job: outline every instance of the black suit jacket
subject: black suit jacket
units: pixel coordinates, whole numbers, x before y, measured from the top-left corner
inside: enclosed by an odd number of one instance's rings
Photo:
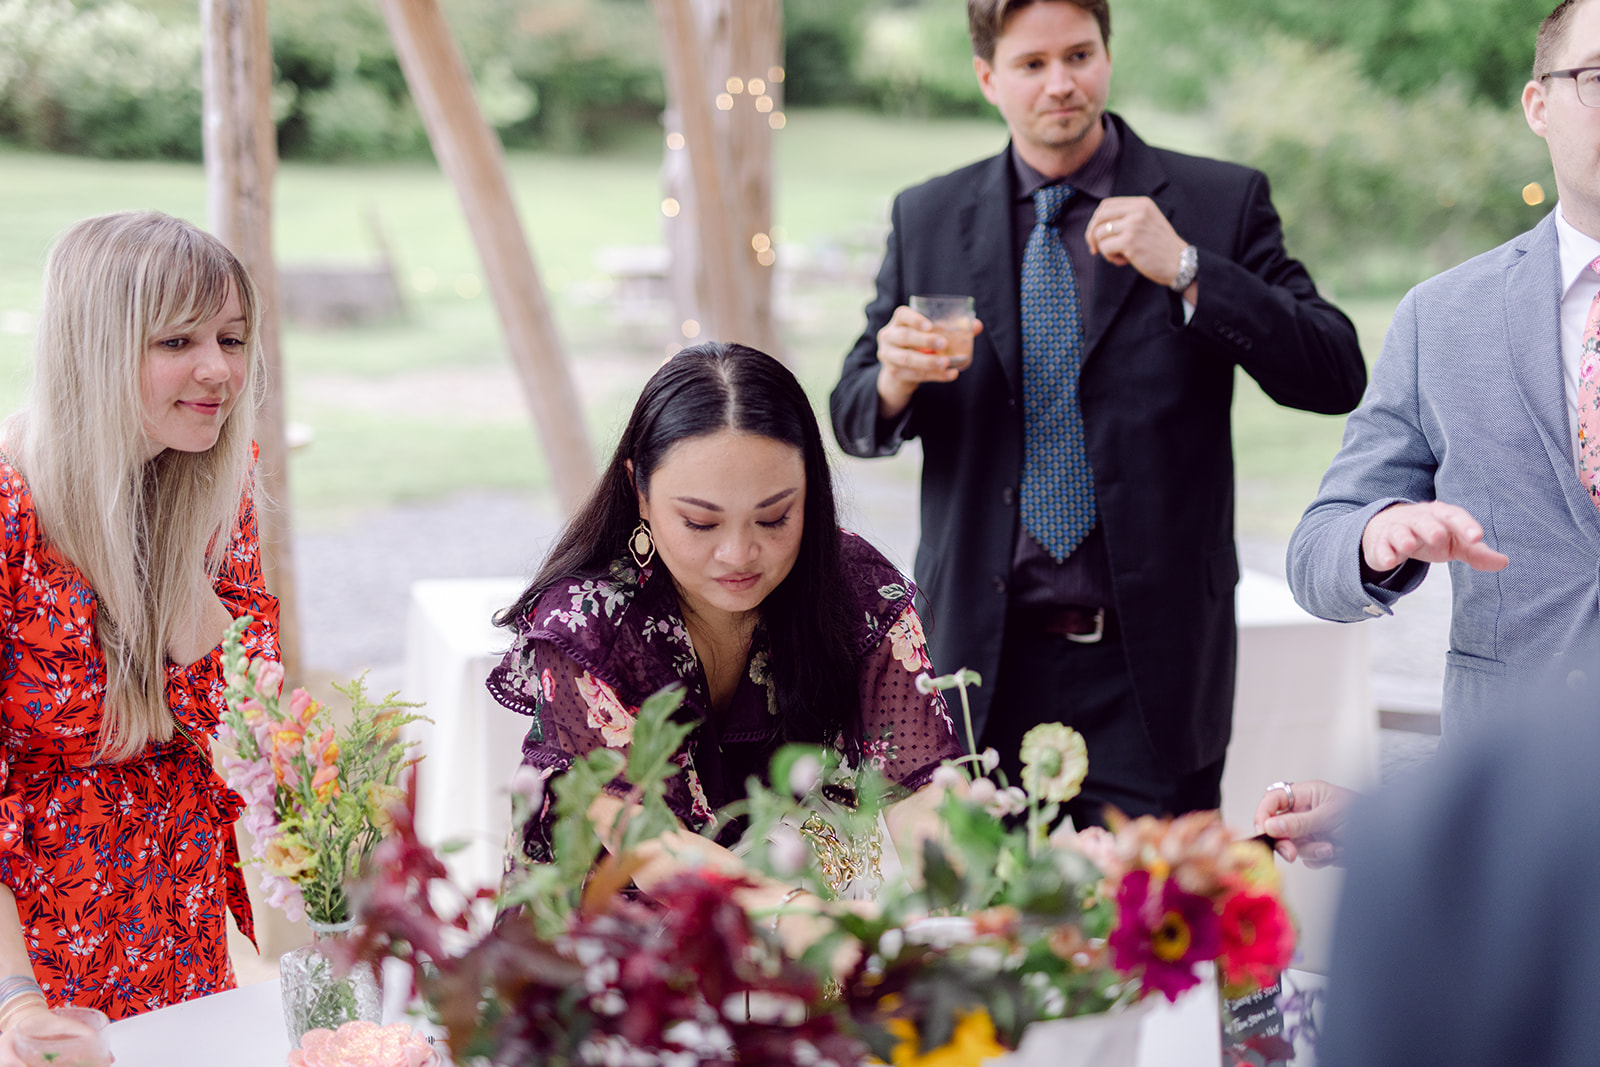
[[[1229,740],[1236,642],[1233,597],[1239,571],[1233,537],[1234,494],[1230,414],[1235,364],[1244,367],[1278,403],[1319,412],[1345,413],[1358,404],[1366,379],[1354,328],[1342,313],[1319,297],[1305,269],[1286,255],[1264,175],[1244,167],[1150,148],[1121,123],[1122,151],[1113,195],[1150,195],[1184,238],[1200,248],[1198,310],[1186,326],[1180,297],[1134,271],[1097,260],[1080,393],[1099,516],[1109,552],[1115,602],[1136,697],[1158,753],[1176,774],[1220,760]],[[860,456],[887,455],[913,435],[923,442],[921,536],[914,576],[930,603],[930,649],[938,671],[967,666],[991,677],[998,668],[1017,522],[1022,449],[1021,325],[1011,218],[1012,181],[1009,151],[903,192],[894,201],[891,232],[864,332],[847,359],[830,403],[835,434],[845,451]],[[972,293],[985,330],[976,338],[973,364],[955,382],[921,385],[904,417],[890,424],[877,419],[877,332],[911,293]],[[987,720],[988,690],[974,691],[975,728]]]

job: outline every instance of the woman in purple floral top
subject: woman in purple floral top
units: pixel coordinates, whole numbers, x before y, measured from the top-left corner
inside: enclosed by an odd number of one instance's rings
[[[856,767],[868,761],[910,792],[922,790],[941,762],[962,752],[941,694],[918,692],[916,678],[931,669],[909,581],[864,540],[839,530],[826,455],[809,401],[794,376],[775,359],[742,345],[706,344],[676,354],[646,385],[598,488],[569,524],[528,590],[497,620],[515,633],[511,649],[487,681],[497,701],[532,718],[522,761],[549,776],[597,747],[627,748],[638,708],[649,695],[674,682],[687,688],[682,712],[699,723],[676,758],[684,773],[669,779],[668,802],[688,830],[698,832],[714,822],[717,809],[744,796],[747,777],[764,778],[771,755],[785,741],[833,745]],[[531,826],[524,847],[535,860],[549,856],[546,820]],[[664,855],[636,879],[644,890],[679,866]],[[619,778],[608,791],[623,798],[629,786]],[[736,861],[714,848],[725,867]]]

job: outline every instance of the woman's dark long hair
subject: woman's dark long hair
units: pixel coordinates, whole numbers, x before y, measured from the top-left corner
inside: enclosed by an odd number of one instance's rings
[[[712,342],[683,349],[648,380],[596,489],[567,524],[530,585],[513,605],[495,617],[497,625],[513,628],[547,589],[567,579],[597,575],[624,554],[627,540],[639,522],[638,498],[627,465],[630,460],[640,492],[648,494],[651,477],[671,448],[681,441],[727,430],[765,437],[794,446],[802,454],[806,481],[802,539],[793,569],[761,605],[761,616],[772,645],[771,672],[785,740],[825,744],[842,734],[853,758],[859,753],[859,700],[857,668],[848,635],[852,632],[853,611],[842,569],[839,531],[831,475],[816,418],[800,383],[776,358],[742,345]]]

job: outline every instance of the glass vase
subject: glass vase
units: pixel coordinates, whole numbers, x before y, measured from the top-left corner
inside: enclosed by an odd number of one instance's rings
[[[312,944],[284,954],[280,960],[280,977],[286,1027],[292,1046],[299,1049],[303,1034],[312,1029],[336,1029],[345,1022],[364,1020],[381,1024],[383,995],[379,973],[371,964],[358,964],[342,975],[332,956],[332,947],[347,936],[354,926],[353,920],[336,924],[308,922],[312,935]]]

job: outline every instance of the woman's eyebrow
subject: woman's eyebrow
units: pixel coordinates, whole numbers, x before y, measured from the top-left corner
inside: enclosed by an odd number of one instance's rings
[[[719,505],[693,497],[685,496],[679,496],[672,498],[676,501],[684,503],[710,511],[720,513],[726,510]],[[756,509],[767,507],[777,503],[794,494],[798,491],[797,487],[791,487],[757,503]]]

